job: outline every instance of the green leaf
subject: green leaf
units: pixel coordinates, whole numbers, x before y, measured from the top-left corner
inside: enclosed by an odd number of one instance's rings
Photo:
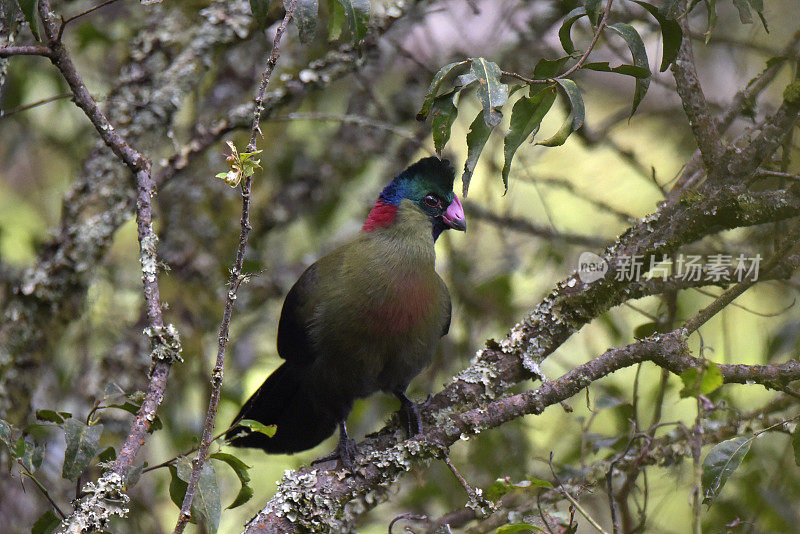
[[[572,80],[566,79],[557,79],[556,81],[564,91],[570,104],[570,112],[559,130],[552,137],[536,144],[551,147],[563,145],[571,133],[579,129],[583,126],[585,119],[585,108],[582,96],[578,87]]]
[[[437,97],[434,101],[431,112],[432,118],[432,133],[436,152],[440,155],[451,135],[451,128],[457,116],[457,109],[453,101],[456,91],[454,90]]]
[[[71,418],[65,421],[64,428],[66,439],[66,449],[62,473],[62,477],[74,481],[84,472],[97,452],[99,440],[103,430],[103,424],[89,426],[77,419]]]
[[[367,23],[369,19],[370,4],[369,0],[337,0],[343,7],[348,25],[353,37],[354,42],[360,42],[366,36],[367,28]]]
[[[33,445],[29,455],[27,452],[23,460],[27,469],[32,472],[36,472],[41,467],[44,457],[45,447],[44,443],[39,445]]]
[[[609,62],[594,62],[590,63],[585,63],[581,68],[595,71],[616,73],[631,76],[637,78],[646,78],[652,75],[648,68],[646,69],[632,65],[625,64],[614,67],[610,66]]]
[[[50,534],[58,527],[61,521],[52,510],[48,510],[41,516],[37,520],[33,525],[31,530],[31,534]]]
[[[196,492],[193,501],[193,511],[198,513],[204,520],[210,533],[214,534],[218,531],[221,512],[220,494],[215,471],[211,462],[205,462],[201,470]]]
[[[701,480],[703,491],[704,503],[709,503],[716,498],[733,472],[740,466],[750,448],[752,438],[740,436],[720,443],[714,446],[705,457],[702,464],[703,471]]]
[[[169,465],[168,468],[171,476],[169,488],[170,497],[173,503],[180,509],[188,487],[188,479],[184,480],[179,476],[179,472],[177,466],[181,464],[181,462],[187,463],[188,459],[183,458],[176,464]],[[191,465],[189,465],[189,473],[191,473]]]
[[[37,410],[35,416],[37,420],[50,422],[55,423],[60,425],[64,423],[64,418],[60,414],[53,410],[43,409],[45,410]]]
[[[502,115],[497,109],[506,103],[508,96],[508,86],[500,82],[501,70],[495,62],[488,61],[483,58],[471,58],[471,70],[477,78],[478,82],[477,95],[482,102],[484,119],[488,126],[495,126],[501,122]]]
[[[741,23],[746,24],[752,24],[753,20],[752,15],[750,12],[750,8],[746,0],[733,0],[733,5],[737,8],[739,16]]]
[[[256,432],[261,433],[268,437],[272,437],[276,434],[277,429],[276,425],[265,425],[257,421],[249,419],[243,419],[237,424],[248,429],[252,432]]]
[[[43,447],[36,448],[33,443],[29,442],[22,437],[20,437],[16,443],[13,453],[16,457],[28,471],[33,472],[41,465],[44,450]],[[38,458],[34,459],[34,454],[36,454]]]
[[[545,59],[539,60],[534,68],[533,77],[534,79],[543,80],[553,78],[559,74],[563,66],[570,56],[566,56],[555,60]]]
[[[38,26],[37,18],[38,14],[38,0],[16,0],[27,22],[29,23],[30,29],[37,41],[41,41],[41,38]]]
[[[225,453],[214,453],[209,457],[225,462],[232,468],[239,479],[241,486],[240,490],[232,503],[225,509],[230,509],[235,508],[247,502],[252,498],[254,491],[249,485],[250,478],[248,470],[251,467],[247,465],[240,459],[233,455]]]
[[[658,331],[658,323],[654,322],[650,322],[639,325],[635,330],[633,335],[635,339],[643,339],[648,337],[654,334]]]
[[[518,483],[511,483],[507,477],[498,479],[485,491],[486,498],[494,502],[507,493],[517,489],[526,490],[534,488],[553,488],[552,484],[545,480],[530,477]]]
[[[608,26],[608,28],[618,34],[625,40],[632,55],[634,65],[641,68],[646,69],[649,73],[649,66],[646,52],[643,41],[637,31],[631,25],[624,23],[617,23]],[[649,86],[650,81],[649,76],[645,78],[636,78],[634,95],[630,117],[634,114],[645,95]]]
[[[293,17],[297,26],[299,34],[299,38],[302,43],[307,43],[313,40],[316,28],[317,21],[319,14],[319,9],[318,0],[297,0],[293,14]]]
[[[665,72],[674,61],[678,54],[682,38],[682,31],[677,21],[672,17],[668,17],[652,5],[646,2],[638,0],[633,1],[645,9],[656,19],[659,24],[662,37],[663,46],[662,59],[660,67],[660,72]]]
[[[569,12],[566,16],[558,32],[560,42],[565,52],[569,55],[573,54],[575,52],[575,48],[571,38],[571,29],[575,22],[587,14],[586,10],[582,7],[578,7]]]
[[[462,176],[463,195],[466,199],[470,182],[480,155],[488,139],[493,127],[487,125],[483,119],[483,112],[481,111],[472,122],[466,138],[468,152]]]
[[[116,452],[113,446],[109,446],[98,454],[98,460],[101,462],[110,462],[116,460]]]
[[[343,6],[336,0],[328,0],[329,16],[327,29],[328,39],[332,41],[338,39],[341,35],[342,30],[344,25],[345,13]]]
[[[679,375],[685,387],[679,392],[680,398],[695,397],[701,394],[708,395],[723,385],[724,381],[722,374],[718,366],[713,362],[707,360],[705,369],[701,372],[694,368],[689,368]]]
[[[512,159],[519,146],[529,137],[537,132],[542,120],[550,109],[556,97],[555,87],[548,87],[530,97],[522,97],[515,104],[512,110],[509,130],[505,137],[504,144],[504,164],[502,170],[502,178],[506,192],[508,188],[508,180]]]
[[[268,20],[268,15],[270,4],[270,0],[249,0],[252,15],[258,27],[261,28],[265,27]]]
[[[584,5],[590,21],[592,25],[596,27],[598,25],[604,6],[601,5],[602,0],[586,0]]]
[[[794,453],[795,464],[800,467],[800,425],[797,425],[792,435],[792,445]]]
[[[426,119],[432,108],[433,104],[443,80],[454,70],[459,67],[466,65],[468,61],[462,61],[458,62],[454,62],[444,66],[436,73],[429,87],[424,100],[422,106],[416,116],[417,121],[422,121]]]
[[[757,13],[759,17],[766,32],[769,33],[768,25],[765,18],[763,14],[764,5],[763,4],[763,0],[748,0],[750,5]]]
[[[525,523],[516,523],[512,524],[508,524],[497,528],[494,534],[512,534],[530,532],[543,532],[543,529],[537,526]]]

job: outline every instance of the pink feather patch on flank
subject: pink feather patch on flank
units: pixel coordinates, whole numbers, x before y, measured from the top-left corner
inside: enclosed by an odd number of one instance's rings
[[[371,210],[365,223],[364,222],[363,230],[367,232],[373,231],[375,229],[390,226],[394,222],[398,208],[397,206],[378,200]]]

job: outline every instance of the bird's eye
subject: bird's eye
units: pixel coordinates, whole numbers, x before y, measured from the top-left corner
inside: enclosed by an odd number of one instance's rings
[[[424,200],[425,204],[426,204],[431,207],[440,207],[441,205],[441,200],[436,196],[432,194],[429,194],[425,196]]]

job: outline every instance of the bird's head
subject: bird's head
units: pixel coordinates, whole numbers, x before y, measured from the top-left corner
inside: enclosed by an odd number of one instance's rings
[[[449,160],[429,157],[417,161],[394,178],[391,183],[383,189],[364,226],[364,230],[368,231],[393,224],[397,210],[404,199],[409,200],[428,216],[432,224],[432,233],[434,241],[445,230],[450,228],[461,231],[466,231],[466,224],[464,210],[458,197],[453,191],[455,172]]]

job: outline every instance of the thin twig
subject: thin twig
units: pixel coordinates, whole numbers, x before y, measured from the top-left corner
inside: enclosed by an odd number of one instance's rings
[[[586,50],[579,59],[578,62],[565,72],[555,77],[555,79],[562,79],[567,77],[582,67],[596,44],[604,28],[612,6],[613,0],[607,0],[603,13],[591,41]]]
[[[192,462],[192,472],[182,504],[180,513],[173,534],[182,534],[191,516],[192,504],[203,466],[208,457],[209,448],[213,440],[212,434],[221,393],[224,370],[224,361],[228,340],[230,322],[239,286],[245,278],[241,273],[251,227],[249,219],[252,176],[247,176],[242,183],[242,210],[241,214],[239,243],[231,273],[228,291],[219,332],[217,357],[212,374],[212,387],[200,445],[197,454]],[[280,43],[293,14],[297,0],[292,0],[286,7],[285,15],[276,32],[272,49],[257,92],[256,103],[250,139],[246,151],[253,153],[256,149],[257,136],[260,132],[260,122],[266,90],[280,54]]]
[[[59,100],[73,97],[73,93],[63,93],[46,98],[29,104],[18,106],[6,111],[0,109],[0,121],[16,113],[25,111]]]
[[[608,534],[599,524],[578,502],[565,488],[556,474],[552,463],[553,453],[551,450],[549,464],[551,472],[558,485],[558,490],[584,517],[595,529],[603,534]]]
[[[48,47],[37,45],[20,45],[18,46],[8,46],[0,47],[0,58],[8,58],[14,56],[28,55],[50,57],[52,51]]]
[[[66,19],[62,19],[55,41],[60,42],[63,34],[64,29],[69,22],[93,12],[94,11],[113,3],[118,0],[107,0],[82,12],[72,16]]]
[[[23,468],[25,472],[24,474],[32,480],[43,495],[48,501],[61,518],[61,519],[65,519],[67,516],[53,499],[49,493],[47,489],[34,475],[24,464],[21,459],[18,459],[18,464]]]

